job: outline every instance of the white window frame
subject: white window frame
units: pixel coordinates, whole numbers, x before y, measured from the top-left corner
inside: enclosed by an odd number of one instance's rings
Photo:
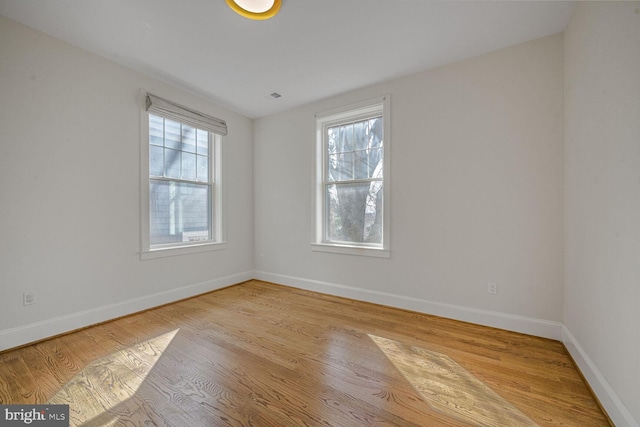
[[[222,166],[223,136],[213,132],[209,132],[209,148],[210,152],[209,171],[209,176],[213,178],[211,189],[211,226],[214,240],[210,240],[195,242],[182,242],[169,244],[155,245],[150,244],[149,186],[151,177],[149,171],[149,114],[144,106],[146,98],[146,92],[141,91],[142,97],[140,113],[141,135],[140,155],[141,163],[140,171],[141,197],[141,245],[140,258],[144,260],[227,249],[224,208],[225,204],[224,195]],[[177,121],[181,121],[176,116],[169,117],[157,112],[153,112],[154,115]],[[187,118],[183,123],[190,124]]]
[[[390,95],[379,97],[343,107],[315,114],[315,132],[316,148],[314,152],[314,189],[313,193],[314,201],[314,216],[313,225],[314,233],[311,245],[313,251],[353,255],[390,258],[390,138],[391,132],[390,121]],[[328,127],[381,115],[383,122],[383,197],[382,244],[378,245],[353,243],[349,244],[332,242],[326,239],[326,208],[325,183],[328,158],[326,137]]]

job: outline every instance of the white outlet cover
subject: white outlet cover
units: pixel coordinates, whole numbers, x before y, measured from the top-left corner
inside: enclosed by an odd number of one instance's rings
[[[32,292],[31,291],[23,293],[23,303],[24,305],[28,305],[35,304],[35,294]]]

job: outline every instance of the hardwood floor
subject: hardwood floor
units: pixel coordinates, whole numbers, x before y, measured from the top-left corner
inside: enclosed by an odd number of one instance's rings
[[[605,426],[610,425],[560,342],[315,293],[257,281],[252,281],[0,354],[0,404],[70,404],[71,425],[100,426],[482,426]]]

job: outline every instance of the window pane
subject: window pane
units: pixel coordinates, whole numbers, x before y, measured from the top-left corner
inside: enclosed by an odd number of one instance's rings
[[[382,181],[376,181],[363,183],[331,184],[326,185],[326,204],[327,208],[326,217],[326,240],[335,242],[382,244]]]
[[[210,203],[211,196],[209,185],[172,182],[150,179],[150,198],[149,202],[150,222],[150,244],[155,245],[159,244],[209,240],[213,238],[209,225],[211,216]]]
[[[383,178],[383,153],[382,148],[377,148],[368,151],[368,165],[369,177],[376,178]]]
[[[340,134],[339,151],[344,152],[353,150],[353,124],[348,124],[350,125],[345,125],[340,127]]]
[[[163,154],[164,148],[152,145],[149,148],[149,171],[150,175],[155,176],[163,176],[164,172],[164,159]]]
[[[195,154],[183,152],[182,154],[182,158],[181,162],[182,166],[181,171],[181,175],[182,179],[191,180],[196,180],[196,156]]]
[[[208,181],[208,172],[209,168],[208,161],[208,157],[198,155],[197,158],[197,180],[202,181]]]
[[[354,179],[366,179],[370,177],[368,160],[369,156],[367,150],[360,150],[353,153],[354,157]]]
[[[165,119],[165,147],[174,149],[179,150],[181,149],[181,127],[180,123],[167,119]]]
[[[181,178],[180,167],[180,155],[180,151],[165,148],[164,152],[165,156],[165,172],[164,176],[170,178]]]
[[[335,127],[331,128],[328,128],[327,133],[327,148],[328,154],[335,154],[337,151],[337,143],[339,135],[339,128]]]
[[[330,155],[329,155],[328,159],[327,169],[327,178],[330,182],[339,180],[338,157],[338,155],[334,154]]]
[[[368,148],[368,143],[367,136],[368,126],[367,128],[368,122],[366,121],[361,121],[354,124],[354,149],[358,150],[362,150]]]
[[[369,146],[372,148],[382,147],[383,138],[382,117],[378,117],[369,120],[369,133],[368,137],[369,141]]]
[[[198,129],[197,132],[197,154],[206,156],[207,154],[208,156],[208,141],[209,135],[207,131],[205,131]]]
[[[150,114],[149,117],[149,140],[150,144],[154,145],[163,146],[164,142],[164,119],[160,117]]]
[[[354,153],[350,152],[346,153],[340,154],[337,157],[337,166],[339,180],[350,180],[354,178],[353,170],[354,162]]]
[[[182,124],[182,151],[192,153],[196,153],[196,128]]]

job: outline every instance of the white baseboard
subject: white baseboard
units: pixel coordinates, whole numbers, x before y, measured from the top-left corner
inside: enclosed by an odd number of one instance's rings
[[[380,304],[472,323],[558,340],[562,339],[562,323],[486,310],[431,301],[405,296],[319,281],[271,273],[256,270],[255,278],[261,280],[318,292]]]
[[[225,287],[252,279],[254,275],[253,270],[232,275],[149,295],[62,316],[10,329],[0,330],[0,351],[9,349],[60,334],[144,310]]]
[[[562,341],[595,394],[612,421],[618,427],[640,427],[640,424],[634,418],[622,402],[594,363],[565,324],[562,329]]]

